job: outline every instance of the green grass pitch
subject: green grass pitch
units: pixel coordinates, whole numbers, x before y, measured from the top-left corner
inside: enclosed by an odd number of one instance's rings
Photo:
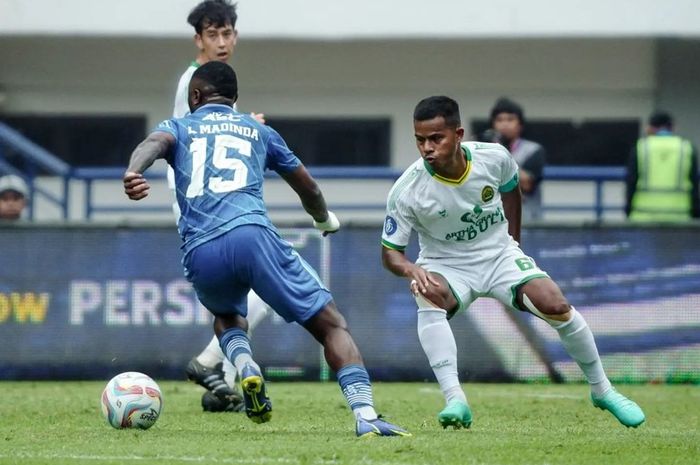
[[[378,411],[412,432],[414,437],[355,439],[353,419],[335,383],[268,383],[274,409],[272,422],[256,426],[241,413],[203,413],[199,406],[201,389],[189,383],[161,382],[165,406],[157,425],[146,431],[112,429],[104,420],[99,409],[99,398],[104,382],[0,382],[0,464],[282,464],[365,464],[370,465],[431,464],[499,465],[516,464],[635,464],[691,464],[700,461],[700,387],[694,385],[622,385],[619,390],[636,400],[644,408],[648,421],[638,429],[623,428],[610,414],[591,407],[585,385],[510,384],[470,384],[465,386],[475,415],[471,430],[442,430],[435,418],[443,402],[435,383],[377,383],[374,387]]]

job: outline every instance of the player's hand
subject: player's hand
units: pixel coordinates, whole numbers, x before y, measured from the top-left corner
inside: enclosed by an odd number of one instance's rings
[[[142,174],[133,172],[126,172],[123,178],[123,182],[125,194],[132,200],[140,200],[148,196],[148,193],[150,186]]]
[[[313,221],[313,226],[317,229],[323,232],[324,237],[330,234],[337,232],[340,228],[340,224],[338,219],[334,213],[328,210],[328,217],[325,221],[321,222]]]
[[[430,285],[439,286],[440,284],[428,271],[414,264],[409,270],[406,276],[411,279],[409,287],[411,291],[414,295],[425,294]]]
[[[264,113],[256,113],[252,112],[251,114],[250,112],[250,116],[257,120],[259,123],[264,124],[266,123],[265,117]]]

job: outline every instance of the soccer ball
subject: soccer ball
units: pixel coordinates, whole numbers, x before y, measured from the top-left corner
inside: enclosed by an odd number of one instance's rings
[[[162,404],[162,395],[159,387],[153,379],[143,373],[135,372],[124,372],[113,377],[107,384],[102,393],[101,400],[102,413],[109,424],[115,428],[133,428],[148,429],[154,424],[160,415]]]

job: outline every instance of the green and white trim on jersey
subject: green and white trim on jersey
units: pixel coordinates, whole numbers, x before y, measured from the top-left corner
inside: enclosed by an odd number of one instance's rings
[[[513,159],[503,146],[496,144],[466,142],[461,145],[467,164],[463,175],[458,179],[449,179],[439,175],[422,158],[413,163],[395,183],[388,196],[387,211],[381,245],[390,249],[404,251],[409,242],[411,231],[416,231],[419,237],[422,259],[482,261],[496,255],[511,239],[507,231],[507,223],[500,194],[514,190],[518,185],[518,169]]]
[[[534,274],[526,277],[511,286],[511,303],[512,307],[521,311],[529,312],[529,310],[525,308],[521,308],[517,301],[517,291],[521,286],[534,279],[541,278],[549,278],[549,276],[545,271],[540,273]]]

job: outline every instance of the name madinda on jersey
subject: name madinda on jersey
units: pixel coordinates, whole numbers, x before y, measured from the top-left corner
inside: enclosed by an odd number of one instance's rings
[[[190,126],[187,133],[204,134],[210,134],[231,133],[255,140],[259,140],[259,133],[258,129],[247,126],[243,126],[236,124],[242,120],[243,115],[217,112],[213,112],[203,117],[202,121],[211,121],[219,123],[205,124],[200,124],[197,131]]]

